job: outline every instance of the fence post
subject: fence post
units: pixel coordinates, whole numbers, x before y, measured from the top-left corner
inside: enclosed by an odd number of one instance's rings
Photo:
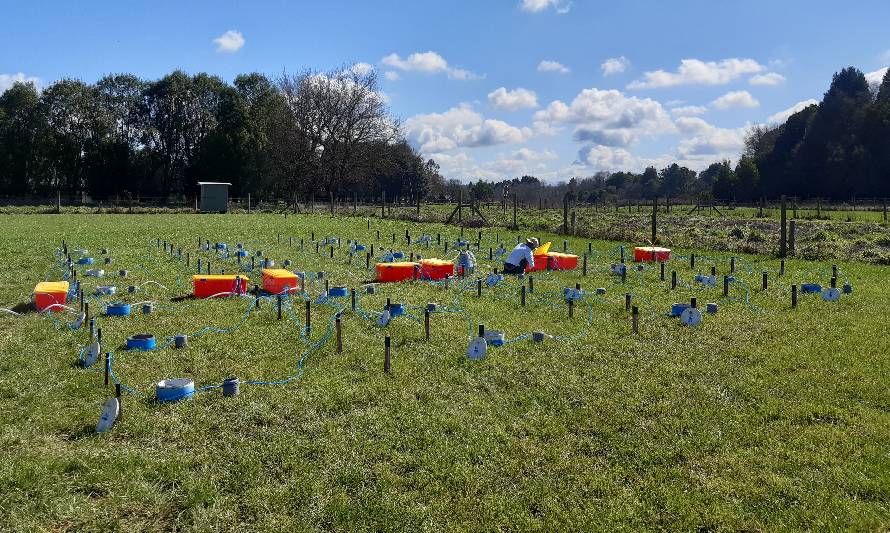
[[[787,212],[786,197],[782,194],[780,202],[780,221],[779,256],[784,258],[787,254]]]
[[[569,230],[568,223],[568,203],[569,205],[568,197],[568,193],[565,193],[563,201],[563,234],[567,234]]]
[[[654,246],[657,242],[657,215],[658,203],[657,196],[655,196],[653,202],[652,216],[651,227],[651,244]]]
[[[788,247],[788,251],[793,255],[795,251],[796,226],[796,220],[792,219],[789,224]]]
[[[518,229],[517,220],[517,198],[516,194],[513,194],[513,227],[514,229]],[[886,202],[885,204],[885,222],[886,220]]]

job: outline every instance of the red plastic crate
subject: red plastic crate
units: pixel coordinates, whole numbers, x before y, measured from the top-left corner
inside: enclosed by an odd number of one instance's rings
[[[647,246],[643,247],[634,247],[634,261],[639,262],[666,261],[670,260],[671,250],[666,248]]]
[[[63,307],[66,303],[69,285],[66,280],[61,282],[42,282],[38,283],[34,290],[34,304],[38,311],[43,311],[48,309],[55,312],[62,311]]]
[[[454,275],[454,264],[450,261],[438,259],[423,259],[420,263],[420,273],[421,279],[434,280],[440,280]]]
[[[223,274],[225,275],[193,275],[192,279],[194,286],[194,296],[198,298],[223,297],[233,294],[242,294],[246,292],[247,286],[250,280],[246,277],[233,275]]]
[[[299,276],[285,269],[262,269],[263,279],[263,287],[265,291],[271,294],[281,294],[294,292],[298,292],[300,288]]]
[[[415,262],[394,262],[392,263],[380,263],[376,264],[376,280],[380,282],[399,282],[414,279],[416,270],[419,270],[419,264]]]
[[[548,255],[550,263],[550,270],[573,270],[577,268],[578,261],[579,257],[577,255],[555,252],[549,252]]]

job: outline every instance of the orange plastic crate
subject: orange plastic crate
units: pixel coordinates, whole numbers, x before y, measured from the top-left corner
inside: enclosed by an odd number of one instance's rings
[[[526,272],[535,271],[542,271],[547,270],[549,262],[549,258],[547,254],[542,255],[534,255],[534,268],[530,267],[531,266],[526,267]]]
[[[41,282],[37,284],[34,290],[34,304],[38,311],[43,311],[48,309],[55,312],[63,310],[63,306],[66,304],[69,285],[68,281],[62,281],[58,282]]]
[[[421,279],[436,280],[440,280],[454,275],[454,264],[450,261],[439,259],[424,259],[420,261],[420,273]]]
[[[198,298],[221,297],[228,296],[233,293],[238,294],[243,294],[246,290],[249,282],[249,278],[242,276],[224,274],[222,275],[193,275],[192,279],[194,287],[194,296]]]
[[[647,246],[643,247],[634,247],[634,261],[638,262],[663,261],[668,261],[670,258],[671,250],[666,248]]]
[[[554,270],[572,270],[577,268],[578,261],[579,257],[577,255],[555,252],[549,252],[548,255],[550,263],[549,269]]]
[[[376,279],[380,282],[399,282],[414,279],[416,270],[419,270],[420,265],[415,262],[394,262],[392,263],[380,263],[376,264]]]
[[[271,294],[281,294],[300,291],[300,284],[299,277],[295,274],[285,269],[262,269],[263,281],[263,286],[264,290]]]

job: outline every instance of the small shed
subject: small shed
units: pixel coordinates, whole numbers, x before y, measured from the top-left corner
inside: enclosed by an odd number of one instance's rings
[[[229,188],[232,183],[214,182],[197,182],[201,189],[200,202],[200,210],[203,212],[226,212],[228,207]]]

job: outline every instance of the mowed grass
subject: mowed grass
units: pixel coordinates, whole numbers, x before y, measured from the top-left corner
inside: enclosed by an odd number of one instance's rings
[[[114,350],[114,371],[123,383],[141,392],[123,397],[123,418],[109,434],[93,434],[101,404],[113,394],[97,371],[76,366],[79,349],[88,342],[86,330],[72,332],[37,314],[0,316],[0,530],[445,530],[836,529],[881,530],[890,526],[890,418],[887,266],[838,263],[855,292],[832,304],[802,294],[797,310],[790,309],[790,283],[828,282],[830,264],[791,260],[778,278],[778,260],[749,256],[738,260],[738,276],[751,287],[748,304],[740,285],[733,285],[733,301],[722,301],[721,289],[697,289],[692,276],[715,265],[720,276],[728,271],[728,255],[697,250],[697,265],[678,259],[668,264],[681,280],[675,292],[659,280],[657,268],[629,272],[626,285],[608,272],[617,243],[594,242],[587,278],[579,271],[535,274],[535,293],[520,308],[518,282],[510,280],[476,297],[475,286],[454,282],[447,288],[419,283],[387,285],[358,301],[364,312],[381,311],[386,299],[419,306],[431,301],[463,312],[433,314],[431,341],[424,341],[422,323],[401,317],[384,329],[343,307],[344,353],[325,339],[335,308],[313,305],[311,340],[301,339],[302,301],[279,322],[273,302],[263,300],[236,331],[192,337],[188,349],[130,353],[121,348],[127,335],[150,332],[159,337],[238,325],[250,305],[247,299],[173,301],[191,291],[190,277],[197,255],[230,272],[234,264],[197,249],[198,238],[244,245],[303,271],[325,270],[331,284],[358,287],[371,277],[361,256],[347,264],[346,238],[388,249],[395,233],[397,249],[441,258],[442,247],[404,246],[404,232],[438,234],[453,244],[460,232],[454,227],[381,220],[335,219],[319,215],[2,215],[0,308],[26,302],[35,283],[53,272],[59,241],[87,248],[100,264],[102,246],[115,261],[106,270],[129,269],[130,279],[83,280],[87,290],[98,284],[144,285],[139,292],[116,299],[158,302],[155,313],[124,318],[97,317],[107,349]],[[216,389],[172,405],[153,402],[153,382],[170,377],[193,377],[198,386],[217,384],[232,374],[244,380],[273,380],[293,375],[309,344],[321,345],[305,358],[302,376],[287,385],[243,386],[240,396],[224,399]],[[525,340],[490,350],[486,361],[470,362],[465,357],[469,331],[480,323],[514,337],[536,331],[567,337],[538,344]],[[720,311],[692,329],[664,316],[670,304],[693,298],[721,303]],[[570,320],[560,290],[576,283],[608,289],[604,297],[587,296]],[[516,233],[486,228],[478,257],[489,270],[487,247],[515,243]],[[332,260],[308,241],[312,233],[345,239]],[[623,301],[629,291],[641,309],[640,335],[634,337]],[[154,246],[159,237],[191,254],[192,269]],[[383,335],[392,336],[393,373],[383,373]],[[586,251],[588,240],[568,239],[569,250]],[[770,270],[770,289],[760,291],[760,271]],[[562,236],[538,235],[561,250]]]

